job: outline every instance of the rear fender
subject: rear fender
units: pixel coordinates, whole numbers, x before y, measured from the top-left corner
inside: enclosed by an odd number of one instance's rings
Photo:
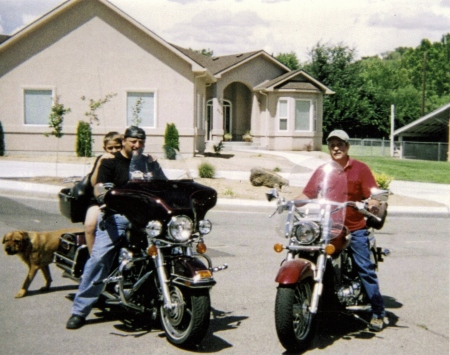
[[[314,277],[313,263],[307,260],[303,259],[293,259],[295,260],[285,261],[279,270],[275,280],[278,284],[285,285],[294,284],[306,278],[310,277]]]

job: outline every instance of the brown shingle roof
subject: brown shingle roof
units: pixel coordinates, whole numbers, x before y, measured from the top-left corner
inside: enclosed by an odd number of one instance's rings
[[[262,50],[244,53],[222,56],[216,56],[208,57],[198,53],[190,49],[186,49],[173,44],[171,45],[202,66],[208,69],[213,75],[217,74],[254,56],[258,54],[263,52]]]

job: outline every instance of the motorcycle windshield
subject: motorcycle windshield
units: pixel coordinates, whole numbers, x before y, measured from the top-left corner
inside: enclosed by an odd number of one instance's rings
[[[342,167],[337,163],[332,161],[317,168],[306,183],[304,193],[307,197],[294,201],[295,206],[297,206],[297,211],[300,221],[309,220],[317,223],[320,227],[322,240],[330,240],[339,237],[341,233],[346,231],[345,224],[346,207],[345,203],[348,197],[348,188],[346,176]],[[294,170],[292,179],[299,181],[299,178]]]
[[[149,153],[144,153],[144,149],[135,150],[133,152],[129,169],[129,180],[134,182],[139,181],[164,180],[192,180],[192,177],[183,156],[176,150],[170,147],[163,147],[151,146],[145,148],[145,151],[149,151]]]

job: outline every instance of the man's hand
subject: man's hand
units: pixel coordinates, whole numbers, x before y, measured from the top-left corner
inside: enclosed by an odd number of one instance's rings
[[[369,199],[368,202],[368,208],[369,212],[370,212],[375,215],[378,215],[380,206],[380,201],[373,199]]]

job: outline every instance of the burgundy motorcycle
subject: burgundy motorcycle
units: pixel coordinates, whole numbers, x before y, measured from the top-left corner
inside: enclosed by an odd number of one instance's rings
[[[277,199],[277,208],[272,217],[278,213],[274,226],[278,234],[287,239],[287,245],[278,243],[273,246],[277,253],[287,250],[286,258],[282,262],[275,280],[278,284],[275,306],[275,321],[276,331],[280,342],[288,351],[299,352],[308,349],[315,333],[319,330],[315,325],[318,312],[323,308],[332,309],[336,308],[359,319],[364,320],[356,313],[370,311],[371,307],[348,249],[350,243],[351,235],[344,224],[347,208],[352,208],[367,217],[366,224],[373,229],[382,229],[386,215],[388,191],[376,189],[370,198],[380,201],[379,213],[375,215],[368,211],[368,200],[356,203],[346,201],[347,182],[339,164],[332,162],[322,167],[320,184],[321,194],[318,199],[286,201],[275,188],[266,195],[269,200]],[[370,238],[370,249],[373,263],[377,266],[389,252],[376,246],[375,238],[372,232]]]
[[[213,277],[214,272],[228,268],[226,264],[214,268],[211,260],[205,253],[207,249],[203,238],[210,233],[212,226],[211,222],[205,218],[207,212],[216,205],[217,194],[214,189],[194,182],[182,158],[173,151],[166,150],[160,157],[157,153],[152,153],[153,157],[157,156],[158,172],[154,173],[149,165],[155,164],[154,159],[143,159],[140,155],[136,165],[133,158],[130,168],[130,182],[119,188],[107,184],[103,187],[104,197],[104,205],[100,207],[105,213],[117,213],[126,216],[130,223],[109,276],[105,279],[95,281],[104,285],[101,298],[106,307],[120,306],[131,312],[140,315],[140,319],[148,319],[149,325],[159,319],[169,342],[183,347],[199,344],[205,336],[209,326],[211,309],[209,292],[216,282]],[[79,283],[86,262],[90,256],[82,233],[61,235],[60,246],[54,257],[57,266],[64,270],[64,275]],[[61,213],[74,223],[83,222],[86,210],[86,201],[80,196],[76,196],[73,189],[66,188],[59,193]]]

